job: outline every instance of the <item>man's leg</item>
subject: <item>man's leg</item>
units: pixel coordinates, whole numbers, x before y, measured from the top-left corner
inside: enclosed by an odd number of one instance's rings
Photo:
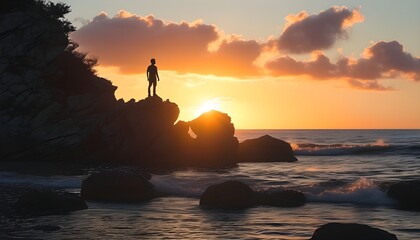
[[[156,79],[153,83],[153,95],[156,96],[156,89],[157,83]]]
[[[149,81],[148,90],[148,97],[150,97],[151,96],[150,91],[151,85],[152,87],[152,81]]]

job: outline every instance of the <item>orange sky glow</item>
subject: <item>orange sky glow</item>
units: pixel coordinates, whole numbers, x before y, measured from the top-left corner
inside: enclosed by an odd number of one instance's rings
[[[142,16],[123,10],[113,17],[103,12],[93,17],[91,21],[72,33],[71,38],[80,44],[80,50],[86,51],[99,58],[98,74],[110,80],[118,87],[117,98],[138,100],[147,97],[147,82],[145,72],[151,58],[156,58],[161,80],[158,84],[158,95],[179,104],[181,112],[179,120],[191,120],[203,112],[213,109],[228,113],[237,129],[349,129],[420,128],[420,58],[411,52],[397,38],[372,40],[356,53],[348,54],[340,44],[350,42],[367,17],[359,7],[352,8],[334,6],[315,13],[304,11],[287,15],[279,26],[280,32],[262,40],[246,39],[240,35],[224,33],[220,27],[200,20],[192,22],[185,21],[173,22],[158,18],[152,15]]]

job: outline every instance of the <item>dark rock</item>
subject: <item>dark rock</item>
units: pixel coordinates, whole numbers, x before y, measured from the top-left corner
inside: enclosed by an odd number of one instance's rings
[[[0,146],[0,160],[5,161],[27,160],[40,161],[65,161],[72,162],[76,159],[87,161],[129,163],[146,166],[155,163],[152,148],[154,141],[170,132],[179,114],[178,106],[157,96],[137,102],[133,100],[126,103],[116,100],[114,94],[117,87],[107,80],[96,76],[83,61],[82,54],[68,50],[76,45],[69,44],[67,35],[52,17],[47,15],[40,4],[36,5],[31,1],[16,1],[6,0],[8,7],[0,12],[0,31],[3,35],[0,40],[1,49],[0,60]]]
[[[114,112],[109,113],[101,131],[102,136],[99,136],[99,141],[103,141],[109,152],[105,157],[111,161],[115,161],[134,164],[142,166],[146,166],[161,167],[156,160],[155,152],[153,147],[158,139],[170,133],[174,127],[174,124],[179,114],[179,109],[177,105],[169,101],[162,101],[162,99],[156,96],[147,98],[138,102],[127,103],[120,107]]]
[[[196,165],[215,167],[223,167],[234,166],[238,145],[238,141],[234,134],[235,129],[233,124],[231,123],[231,119],[227,114],[212,110],[201,115],[197,118],[189,122],[189,124],[196,137],[194,144]]]
[[[18,211],[36,215],[66,214],[72,211],[87,209],[88,207],[81,197],[77,194],[62,192],[40,191],[33,191],[25,194],[19,198],[15,205],[15,207]]]
[[[242,209],[256,205],[257,202],[255,193],[250,187],[243,183],[238,181],[227,181],[225,182],[208,187],[202,195],[200,199],[200,205],[203,206],[219,208],[228,209]]]
[[[106,80],[95,76],[80,59],[66,50],[69,43],[66,33],[58,20],[48,14],[41,4],[34,1],[13,1],[7,0],[2,2],[2,6],[8,6],[0,11],[0,32],[2,36],[0,40],[1,51],[0,58],[1,67],[0,72],[0,146],[0,160],[52,160],[57,161],[78,159],[90,150],[82,152],[84,144],[95,132],[98,123],[103,119],[104,109],[112,109],[112,103],[115,99],[114,94],[116,87]],[[69,59],[74,61],[70,65]]]
[[[146,174],[133,172],[113,171],[104,171],[106,172],[95,173],[82,181],[81,194],[82,198],[86,200],[90,200],[108,202],[145,202],[155,197],[156,193],[153,185],[147,180],[150,175]]]
[[[293,190],[280,190],[282,191],[267,192],[263,192],[259,193],[259,200],[260,204],[273,206],[284,207],[298,207],[303,206],[306,202],[306,198],[304,194],[300,192]]]
[[[293,162],[298,160],[294,155],[293,151],[289,143],[272,137],[268,135],[264,135],[264,136],[254,139],[245,140],[245,141],[239,144],[238,153],[238,161],[241,162]]]
[[[189,134],[189,126],[187,122],[182,121],[178,121],[172,129],[166,134],[159,136],[154,142],[152,148],[154,165],[170,167],[182,167],[193,166],[197,165],[194,160],[194,140]]]
[[[387,195],[392,198],[397,200],[402,208],[409,210],[420,210],[420,180],[415,180],[411,181],[405,181],[392,184],[390,186],[387,192]]]
[[[366,225],[351,223],[328,223],[316,229],[313,235],[310,240],[377,240],[397,240],[397,237],[395,235],[383,230]]]
[[[234,136],[235,129],[233,124],[231,122],[231,118],[227,114],[214,110],[206,112],[201,115],[197,118],[189,122],[192,131],[196,134],[197,138],[210,139],[220,139],[232,137]]]

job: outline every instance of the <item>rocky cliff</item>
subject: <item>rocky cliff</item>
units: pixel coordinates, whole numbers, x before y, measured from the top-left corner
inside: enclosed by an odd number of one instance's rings
[[[3,0],[0,12],[0,161],[7,161],[86,161],[132,164],[150,167],[178,167],[183,166],[218,167],[234,166],[238,158],[238,140],[234,135],[235,129],[229,115],[216,111],[210,111],[189,122],[180,121],[176,123],[180,110],[176,104],[158,97],[151,97],[138,101],[131,100],[127,102],[115,99],[114,93],[117,88],[108,80],[96,76],[93,67],[96,61],[77,51],[77,44],[69,41],[68,34],[74,28],[63,16],[70,11],[66,4],[45,2],[40,0]],[[197,137],[193,139],[189,134],[190,128]],[[254,157],[259,158],[259,151]]]
[[[126,103],[121,100],[117,101],[113,95],[117,87],[113,86],[110,81],[96,76],[83,61],[85,56],[73,51],[68,50],[70,45],[66,33],[57,21],[53,21],[43,9],[29,1],[5,1],[5,7],[0,13],[0,160],[70,160],[99,159],[125,162],[136,161],[135,156],[147,156],[145,149],[150,146],[155,138],[170,129],[178,118],[179,110],[176,104],[158,98],[148,99],[137,102],[131,101]]]

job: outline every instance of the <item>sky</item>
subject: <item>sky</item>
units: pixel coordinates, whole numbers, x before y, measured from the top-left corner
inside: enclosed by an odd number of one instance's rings
[[[399,1],[380,0],[351,1],[239,0],[156,0],[152,1],[136,0],[91,0],[87,1],[67,0],[73,11],[66,16],[78,29],[69,36],[80,45],[78,49],[99,58],[98,74],[112,81],[118,88],[116,96],[127,101],[133,98],[137,100],[147,97],[147,80],[145,72],[151,58],[155,58],[161,80],[158,84],[158,95],[177,103],[181,111],[179,119],[189,121],[212,108],[229,114],[237,129],[381,129],[420,128],[420,11],[420,1],[413,0]]]

